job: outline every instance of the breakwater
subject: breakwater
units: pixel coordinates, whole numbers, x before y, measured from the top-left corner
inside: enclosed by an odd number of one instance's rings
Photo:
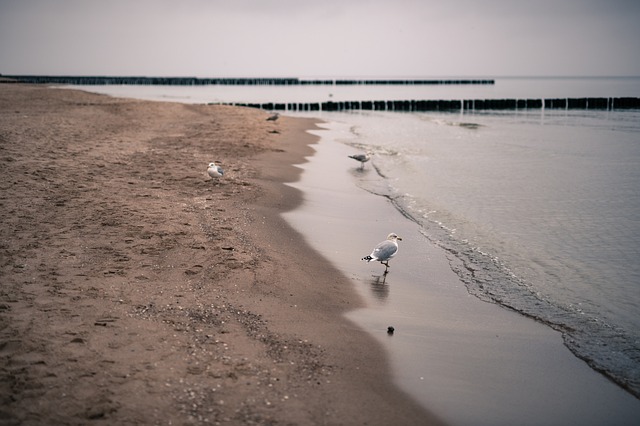
[[[160,77],[126,76],[122,77],[114,76],[46,76],[24,75],[0,75],[5,83],[12,82],[18,82],[36,84],[100,85],[165,85],[188,86],[221,85],[468,85],[495,84],[495,80],[489,79],[311,79],[289,78],[207,78],[185,77]]]
[[[224,104],[276,111],[338,111],[361,110],[419,112],[424,111],[494,110],[541,109],[601,109],[605,110],[622,109],[640,109],[640,98],[632,97],[625,97],[621,98],[568,98],[546,99],[485,99],[463,100],[409,100],[367,101],[331,101],[316,103],[227,103]]]

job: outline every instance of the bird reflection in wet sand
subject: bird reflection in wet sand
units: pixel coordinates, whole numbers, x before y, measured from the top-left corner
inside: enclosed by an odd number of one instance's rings
[[[389,295],[389,287],[386,283],[387,273],[382,275],[374,275],[370,281],[371,289],[373,296],[377,299],[383,301],[387,299]]]

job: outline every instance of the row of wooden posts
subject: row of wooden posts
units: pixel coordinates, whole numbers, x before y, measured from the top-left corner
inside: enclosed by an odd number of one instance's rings
[[[13,81],[17,82],[37,84],[101,85],[167,85],[190,86],[219,85],[346,85],[481,85],[496,83],[493,79],[310,79],[288,78],[207,78],[185,77],[155,77],[133,76],[51,76],[26,75],[0,75],[5,83]]]
[[[337,111],[360,110],[393,111],[445,111],[468,110],[506,110],[529,109],[599,109],[603,110],[622,109],[640,109],[640,98],[630,97],[621,98],[568,98],[546,99],[487,99],[465,100],[417,100],[365,101],[332,101],[313,103],[233,103],[233,105],[276,111]]]

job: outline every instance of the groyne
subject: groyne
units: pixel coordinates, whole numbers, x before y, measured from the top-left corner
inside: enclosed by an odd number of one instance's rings
[[[623,97],[619,98],[569,98],[547,99],[484,99],[462,100],[406,100],[352,101],[331,101],[316,103],[226,103],[225,104],[275,111],[339,111],[360,110],[417,112],[424,111],[496,110],[539,109],[599,109],[603,110],[624,109],[640,109],[640,98],[632,97]]]
[[[190,86],[219,85],[468,85],[495,84],[495,80],[489,79],[311,79],[289,78],[207,78],[183,77],[105,76],[48,76],[26,75],[1,75],[4,83],[13,82],[18,82],[36,84],[100,85],[167,85]]]
[[[424,100],[377,100],[355,101],[335,101],[300,103],[224,103],[230,105],[235,105],[277,111],[338,111],[361,110],[398,111],[449,111],[482,110],[554,109],[598,109],[602,110],[623,109],[640,109],[640,97],[585,97],[581,98],[515,99]],[[269,85],[284,86],[307,85],[490,85],[496,84],[493,79],[312,79],[290,78],[212,78],[178,77],[116,76],[58,76],[36,75],[0,75],[0,83],[58,84],[71,85],[153,85],[200,86],[211,85],[252,86]]]

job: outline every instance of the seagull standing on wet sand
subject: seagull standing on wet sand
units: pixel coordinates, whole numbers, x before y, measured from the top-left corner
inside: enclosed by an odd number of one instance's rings
[[[279,113],[276,113],[272,115],[265,120],[267,121],[273,121],[275,122],[279,117]]]
[[[381,242],[377,245],[376,245],[371,254],[360,259],[369,262],[373,260],[378,261],[386,267],[384,274],[386,275],[388,271],[389,265],[388,263],[390,259],[396,255],[398,251],[398,245],[397,241],[403,239],[394,233],[390,233],[385,241]]]
[[[210,177],[214,179],[216,179],[222,177],[224,173],[223,169],[219,166],[216,165],[215,162],[211,162],[208,166],[207,172]]]
[[[370,160],[371,156],[372,155],[368,152],[364,154],[357,154],[348,156],[348,157],[360,162],[361,163],[361,167],[359,168],[363,169],[364,167],[364,163]]]

